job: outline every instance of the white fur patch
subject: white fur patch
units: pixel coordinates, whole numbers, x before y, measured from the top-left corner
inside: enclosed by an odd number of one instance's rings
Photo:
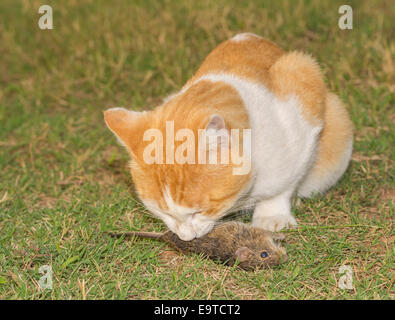
[[[346,170],[350,161],[352,152],[353,140],[351,139],[348,144],[347,148],[345,150],[343,155],[340,160],[334,168],[328,168],[326,175],[319,176],[317,175],[309,174],[302,183],[298,190],[298,196],[303,197],[308,197],[316,193],[324,193],[339,180]]]
[[[165,212],[159,209],[159,208],[155,201],[142,200],[147,209],[164,222],[170,230],[178,235],[183,241],[188,241],[205,234],[211,230],[215,223],[215,219],[211,218],[199,213],[197,209],[181,206],[175,203],[172,197],[168,186],[165,186],[164,190],[162,190],[164,199],[169,209]]]
[[[163,191],[162,189],[163,196],[165,201],[168,208],[168,214],[169,212],[172,216],[175,215],[181,220],[186,216],[190,215],[197,211],[197,209],[193,208],[184,207],[179,205],[175,203],[172,197],[170,191],[170,189],[166,184]]]
[[[260,217],[260,216],[256,217],[257,215],[258,214],[254,213],[254,219],[251,225],[254,227],[263,228],[261,229],[267,230],[272,232],[276,232],[285,228],[293,226],[297,226],[297,223],[294,217],[290,214],[280,214],[269,216]]]
[[[237,90],[249,114],[252,133],[252,161],[256,180],[251,195],[256,198],[268,198],[295,188],[297,184],[307,171],[314,157],[318,135],[322,129],[322,125],[313,126],[306,121],[301,112],[302,106],[295,95],[285,101],[280,100],[264,86],[240,77],[229,74],[209,74],[203,76],[196,81],[209,80],[215,82],[219,81],[227,83]]]
[[[297,224],[295,219],[291,213],[291,201],[292,191],[288,191],[275,197],[261,201],[256,207],[253,218],[252,222],[252,226],[258,227],[274,232],[282,229],[289,226],[296,226]]]
[[[240,33],[236,35],[232,38],[229,40],[236,42],[244,41],[249,40],[253,37],[258,38],[262,38],[252,33],[248,33],[248,32],[246,33]]]

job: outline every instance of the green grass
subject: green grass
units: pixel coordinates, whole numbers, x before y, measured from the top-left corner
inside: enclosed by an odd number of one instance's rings
[[[394,162],[395,12],[392,1],[347,1],[354,8],[354,30],[338,29],[338,8],[343,1],[111,1],[45,1],[54,9],[54,30],[41,31],[37,26],[40,1],[2,0],[0,4],[0,299],[305,299],[394,299],[394,291]],[[325,72],[329,88],[339,94],[348,107],[355,126],[355,143],[353,160],[342,181],[325,196],[304,201],[294,210],[299,224],[299,229],[287,231],[286,247],[290,258],[288,262],[270,270],[248,272],[220,265],[193,255],[180,255],[164,245],[153,241],[122,241],[108,238],[101,233],[110,230],[165,230],[165,225],[150,216],[135,199],[132,182],[127,171],[127,155],[104,125],[101,111],[108,107],[122,106],[139,110],[153,108],[168,94],[180,88],[194,72],[207,54],[220,42],[241,31],[251,31],[270,39],[286,49],[297,49],[312,53],[317,58]],[[343,290],[337,287],[339,267],[344,264],[352,266],[354,290]],[[51,265],[53,270],[53,290],[40,290],[38,269],[43,265]]]

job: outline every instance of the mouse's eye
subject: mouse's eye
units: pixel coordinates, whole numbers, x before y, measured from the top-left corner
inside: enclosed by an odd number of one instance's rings
[[[269,255],[267,251],[262,251],[260,254],[261,258],[267,258]]]

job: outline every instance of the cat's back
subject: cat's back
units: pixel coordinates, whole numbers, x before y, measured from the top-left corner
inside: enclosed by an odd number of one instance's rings
[[[287,52],[274,43],[252,33],[240,33],[219,45],[212,51],[208,55],[192,78],[184,85],[184,91],[201,80],[222,81],[237,89],[242,97],[242,87],[249,86],[245,91],[247,95],[255,94],[259,92],[266,97],[262,100],[268,102],[273,98],[279,101],[286,101],[293,96],[297,97],[303,117],[307,122],[315,127],[322,124],[324,117],[326,89],[322,73],[318,64],[310,55],[295,51]]]
[[[251,33],[241,33],[226,41],[217,46],[205,59],[200,67],[188,83],[194,82],[197,79],[208,74],[218,74],[223,73],[230,74],[251,80],[263,84],[270,88],[270,78],[269,69],[284,53],[283,49],[271,42],[263,38]]]

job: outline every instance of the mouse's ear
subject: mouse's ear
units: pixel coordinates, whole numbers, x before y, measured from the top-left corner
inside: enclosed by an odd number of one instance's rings
[[[245,247],[241,247],[236,250],[235,254],[239,262],[242,262],[247,260],[249,255],[250,249],[244,246]]]

